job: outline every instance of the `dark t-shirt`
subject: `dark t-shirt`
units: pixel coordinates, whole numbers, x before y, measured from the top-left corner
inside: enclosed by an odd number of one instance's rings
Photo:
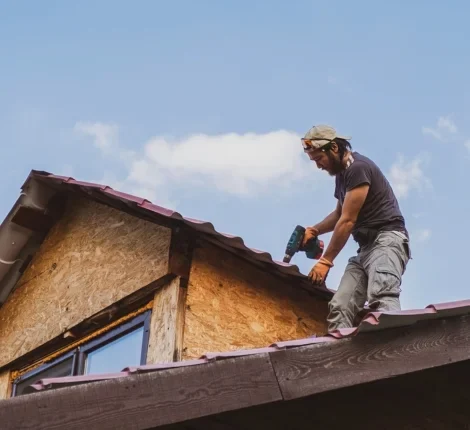
[[[356,152],[352,152],[353,161],[347,169],[336,175],[335,197],[343,204],[346,192],[362,184],[370,184],[368,195],[359,213],[352,235],[357,240],[358,232],[362,232],[370,230],[388,231],[393,230],[402,231],[408,236],[405,226],[405,222],[400,209],[398,202],[388,181],[379,168],[372,160]]]

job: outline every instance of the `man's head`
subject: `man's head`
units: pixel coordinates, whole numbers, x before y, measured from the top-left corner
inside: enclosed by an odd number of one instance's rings
[[[337,135],[336,130],[330,126],[324,125],[319,125],[311,128],[302,139],[304,150],[312,161],[316,163],[317,167],[328,172],[332,177],[339,173],[344,169],[344,156],[352,148],[348,141],[352,137],[345,137]]]

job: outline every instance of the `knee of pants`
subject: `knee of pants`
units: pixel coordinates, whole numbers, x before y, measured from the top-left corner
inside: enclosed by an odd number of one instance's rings
[[[349,314],[353,315],[361,307],[360,304],[355,302],[354,298],[347,294],[342,293],[338,291],[329,302],[328,306],[330,313],[338,313],[345,314],[349,315]]]

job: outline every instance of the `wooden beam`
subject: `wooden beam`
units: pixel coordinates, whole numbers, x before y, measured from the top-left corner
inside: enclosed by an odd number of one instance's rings
[[[11,376],[11,372],[7,370],[8,371],[1,372],[0,375],[0,400],[6,399],[10,397],[11,387],[11,382],[10,378]]]
[[[360,334],[356,337],[335,342],[275,352],[270,355],[284,399],[289,400],[327,391],[392,377],[470,359],[470,315],[450,319],[425,321],[409,327]]]
[[[187,285],[191,268],[194,243],[193,233],[189,228],[181,227],[174,227],[172,230],[169,261],[169,268],[168,272],[180,277],[183,283],[182,287],[187,287]]]
[[[178,307],[178,301],[180,278],[178,276],[155,293],[150,325],[149,342],[147,356],[147,364],[168,363],[173,361],[176,344],[176,331]]]
[[[147,357],[147,364],[166,363],[182,360],[182,355],[187,289],[181,277],[177,277],[155,293],[150,328],[149,341]]]
[[[48,231],[53,224],[54,220],[51,216],[45,214],[43,210],[41,210],[24,206],[20,206],[13,216],[11,221],[16,224],[20,226],[28,229],[33,231],[40,232]]]
[[[120,428],[145,429],[223,412],[282,400],[275,375],[267,353],[254,356],[247,356],[199,365],[142,374],[42,392],[0,401],[0,421],[3,430],[26,428],[38,430],[57,428],[97,430],[103,430]]]
[[[183,360],[184,336],[185,318],[187,302],[187,293],[188,289],[187,286],[187,279],[180,278],[177,301],[176,325],[175,330],[175,346],[173,356],[173,361],[179,361]]]

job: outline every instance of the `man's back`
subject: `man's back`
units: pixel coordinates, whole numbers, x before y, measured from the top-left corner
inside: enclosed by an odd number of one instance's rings
[[[396,230],[406,232],[405,222],[398,203],[392,188],[378,166],[370,159],[356,152],[352,152],[353,161],[347,169],[336,175],[335,197],[343,204],[346,192],[355,187],[362,184],[369,184],[370,188],[366,199],[363,206],[360,211],[353,232],[355,239],[359,231],[365,232],[365,229],[385,231]]]

